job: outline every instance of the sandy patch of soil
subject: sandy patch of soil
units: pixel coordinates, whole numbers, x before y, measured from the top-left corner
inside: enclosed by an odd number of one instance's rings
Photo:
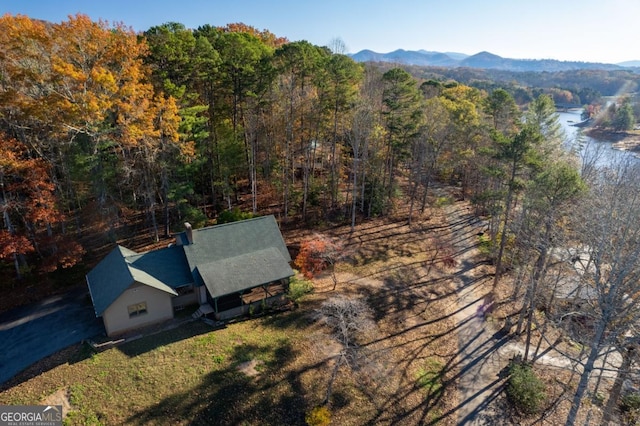
[[[41,402],[41,405],[62,406],[63,418],[65,418],[69,412],[73,409],[69,400],[69,390],[66,388],[61,388],[44,398]]]
[[[253,360],[247,361],[242,363],[237,366],[237,370],[241,372],[250,377],[256,377],[260,375],[260,371],[258,371],[256,367],[262,366],[263,361],[259,360],[251,359]]]

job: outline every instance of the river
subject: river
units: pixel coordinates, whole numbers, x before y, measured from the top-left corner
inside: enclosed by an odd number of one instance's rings
[[[627,157],[633,156],[628,152],[617,150],[612,147],[612,142],[597,140],[582,134],[582,128],[571,125],[582,121],[581,116],[582,110],[571,110],[567,112],[558,112],[558,120],[562,126],[566,136],[565,143],[568,149],[575,149],[581,157],[583,161],[595,160],[595,165],[600,166],[606,166],[617,162]]]

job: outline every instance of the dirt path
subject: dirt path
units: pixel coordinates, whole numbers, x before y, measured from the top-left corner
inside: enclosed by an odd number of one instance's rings
[[[458,308],[455,315],[458,328],[459,351],[458,356],[459,377],[458,386],[459,392],[458,425],[506,424],[502,419],[501,410],[497,409],[495,404],[502,398],[501,391],[504,379],[504,368],[508,363],[509,355],[500,350],[508,343],[506,336],[501,335],[491,323],[485,320],[485,313],[488,307],[486,300],[490,287],[490,277],[484,270],[484,266],[478,264],[476,242],[478,233],[482,231],[482,223],[474,216],[465,203],[457,203],[447,207],[447,215],[451,229],[450,237],[457,264],[455,275]]]

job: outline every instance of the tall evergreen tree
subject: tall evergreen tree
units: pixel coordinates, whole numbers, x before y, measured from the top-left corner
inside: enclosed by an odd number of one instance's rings
[[[383,99],[384,108],[383,115],[387,133],[386,162],[384,187],[386,194],[386,205],[388,210],[394,197],[396,175],[398,164],[404,161],[409,157],[411,144],[414,138],[418,136],[423,119],[422,97],[415,79],[408,73],[400,68],[395,68],[385,72],[382,78],[384,84]]]
[[[496,267],[493,285],[494,293],[503,271],[504,253],[508,238],[509,226],[516,196],[523,190],[526,183],[526,169],[539,164],[538,154],[534,148],[543,138],[533,126],[526,126],[511,138],[506,138],[502,134],[494,133],[497,149],[496,157],[504,166],[501,172],[505,195],[503,209],[501,217],[500,235],[498,249],[496,257]]]

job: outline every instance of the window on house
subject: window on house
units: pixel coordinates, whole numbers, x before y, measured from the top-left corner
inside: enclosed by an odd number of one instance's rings
[[[140,303],[128,306],[128,311],[130,319],[131,318],[146,314],[147,312],[147,306],[146,302],[142,302]]]

